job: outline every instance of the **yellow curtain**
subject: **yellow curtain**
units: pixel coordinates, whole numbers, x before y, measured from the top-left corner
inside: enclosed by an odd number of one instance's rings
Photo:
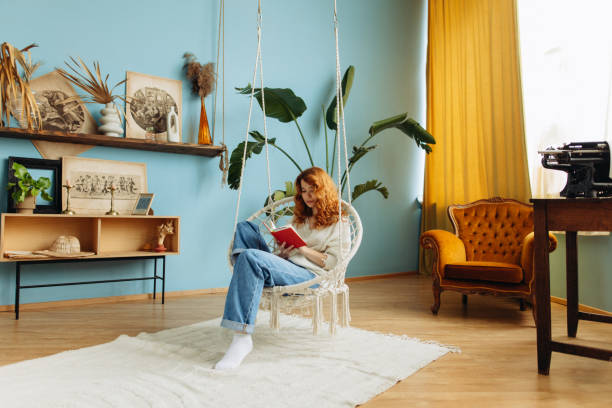
[[[524,133],[518,45],[516,4],[514,0],[429,0],[429,20],[427,74],[427,127],[438,142],[426,159],[422,230],[438,228],[453,231],[445,210],[452,203],[463,203],[498,196],[529,202],[530,192]]]

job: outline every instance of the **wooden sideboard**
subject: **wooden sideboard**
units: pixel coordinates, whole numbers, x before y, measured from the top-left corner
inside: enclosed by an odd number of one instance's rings
[[[19,319],[19,297],[20,289],[30,288],[139,280],[154,280],[153,296],[155,299],[155,284],[157,279],[162,280],[162,303],[164,303],[165,283],[165,256],[170,255],[178,255],[180,251],[180,217],[172,216],[130,216],[35,214],[4,214],[0,216],[0,263],[15,263],[16,284],[15,305],[16,318]],[[154,259],[154,276],[146,277],[93,281],[31,285],[24,286],[20,284],[21,266],[26,265],[65,262],[86,262],[110,260],[138,260],[141,259]],[[10,258],[5,255],[7,251],[37,251],[49,249],[59,235],[78,237],[83,252],[94,252],[90,256],[75,258],[52,257],[31,259],[25,258]],[[166,222],[171,219],[174,224],[174,234],[167,236],[163,244],[168,249],[164,252],[155,252],[150,249],[145,249],[146,246],[155,247],[157,242],[157,226]],[[163,260],[163,274],[160,278],[157,274],[157,259]]]

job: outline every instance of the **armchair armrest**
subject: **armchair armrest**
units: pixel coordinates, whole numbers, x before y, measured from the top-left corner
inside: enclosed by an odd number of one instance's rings
[[[423,233],[420,240],[421,246],[425,249],[432,249],[435,255],[434,264],[434,271],[440,278],[444,277],[444,271],[446,264],[451,263],[466,261],[466,252],[464,243],[455,235],[445,230],[430,230]]]
[[[528,284],[531,288],[532,287],[534,275],[534,232],[527,234],[523,240],[521,251],[521,266],[523,270],[524,274],[524,282]],[[557,239],[553,234],[549,232],[549,252],[553,252],[557,246]]]

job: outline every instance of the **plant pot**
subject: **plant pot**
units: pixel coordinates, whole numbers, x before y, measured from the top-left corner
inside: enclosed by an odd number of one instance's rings
[[[105,108],[100,111],[101,115],[100,121],[102,125],[98,127],[98,131],[105,135],[110,136],[120,137],[123,133],[123,129],[121,121],[116,107],[114,103],[107,103]]]
[[[28,214],[33,214],[34,210],[36,207],[36,197],[29,194],[25,197],[25,198],[23,202],[16,204],[15,208],[16,208],[17,213]]]

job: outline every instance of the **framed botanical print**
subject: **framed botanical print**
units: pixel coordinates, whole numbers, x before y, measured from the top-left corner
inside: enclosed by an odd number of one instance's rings
[[[181,81],[128,71],[126,75],[127,79],[126,84],[126,138],[149,139],[159,141],[167,141],[167,126],[166,119],[169,112],[174,109],[178,116],[179,141],[181,140],[182,126],[182,85]]]
[[[33,212],[46,214],[60,213],[62,209],[61,204],[61,193],[62,165],[61,160],[51,160],[8,156],[8,183],[17,183],[13,168],[13,163],[17,163],[24,166],[35,180],[41,177],[46,177],[50,179],[51,185],[48,192],[52,199],[51,201],[47,201],[39,194],[36,198],[36,207]],[[10,190],[7,194],[8,199],[7,212],[16,212],[15,203],[13,200]]]

